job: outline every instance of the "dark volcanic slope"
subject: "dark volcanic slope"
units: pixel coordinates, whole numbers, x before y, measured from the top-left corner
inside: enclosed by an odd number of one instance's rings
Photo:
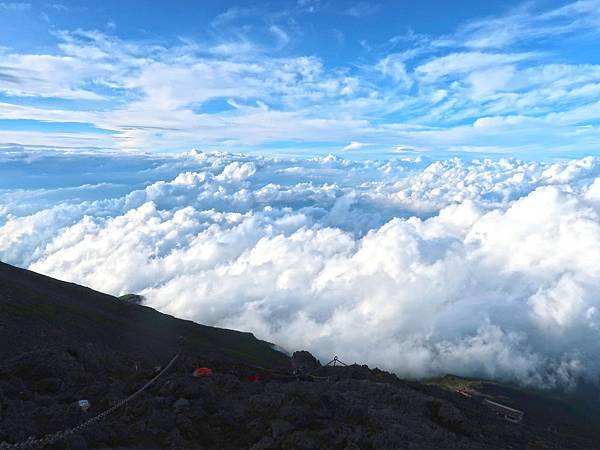
[[[404,381],[386,372],[361,366],[319,368],[312,376],[283,376],[251,366],[290,368],[290,359],[249,334],[213,328],[174,318],[83,287],[59,281],[0,263],[0,443],[13,443],[74,427],[128,397],[154,376],[153,366],[166,363],[179,350],[182,355],[164,376],[125,407],[79,433],[57,442],[52,448],[175,448],[252,448],[413,449],[594,448],[597,441],[593,435],[567,433],[547,425],[542,416],[527,413],[523,422],[515,425],[495,415],[478,401],[439,387]],[[210,366],[215,373],[205,378],[193,378],[190,373],[197,366]],[[81,398],[91,401],[91,408],[85,413],[76,404]],[[180,346],[178,336],[185,337]],[[249,376],[259,378],[251,383]]]
[[[254,338],[252,334],[205,326],[189,321],[180,320],[158,312],[154,309],[128,303],[108,295],[74,284],[60,281],[29,271],[17,268],[0,262],[0,354],[0,358],[49,345],[68,345],[89,342],[107,346],[115,351],[135,353],[156,363],[172,356],[181,346],[193,353],[204,353],[217,352],[221,358],[230,358],[236,361],[253,362],[275,367],[288,365],[288,357],[272,349],[271,345]]]

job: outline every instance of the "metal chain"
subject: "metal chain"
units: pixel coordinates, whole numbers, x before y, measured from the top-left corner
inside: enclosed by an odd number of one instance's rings
[[[39,439],[35,439],[31,437],[24,441],[14,444],[0,443],[0,450],[38,448],[43,448],[69,436],[80,432],[97,422],[103,419],[135,398],[148,388],[170,368],[181,354],[177,353],[171,360],[160,372],[143,386],[131,395],[110,408],[89,419],[76,427],[47,435]]]

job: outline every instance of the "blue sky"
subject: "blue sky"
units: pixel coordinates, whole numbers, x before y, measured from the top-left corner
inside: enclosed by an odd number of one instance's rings
[[[336,153],[356,157],[422,152],[433,154],[498,154],[540,159],[598,154],[600,150],[600,0],[515,2],[435,1],[409,2],[371,1],[297,0],[289,1],[152,2],[135,1],[75,2],[0,2],[0,146],[162,152],[197,149],[290,154]]]

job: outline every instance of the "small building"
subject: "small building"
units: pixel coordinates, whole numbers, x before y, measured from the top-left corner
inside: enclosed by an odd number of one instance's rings
[[[488,399],[484,399],[482,403],[500,416],[511,422],[517,423],[521,422],[524,416],[524,412],[493,401]]]

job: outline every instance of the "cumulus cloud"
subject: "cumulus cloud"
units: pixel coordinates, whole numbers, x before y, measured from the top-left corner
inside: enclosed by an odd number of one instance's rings
[[[404,376],[425,376],[446,373],[489,377],[541,386],[571,386],[582,378],[597,382],[600,356],[597,344],[600,332],[600,160],[589,158],[556,163],[526,162],[511,159],[427,161],[423,158],[354,162],[332,156],[308,159],[286,159],[195,151],[159,162],[159,167],[169,167],[171,178],[157,179],[115,197],[82,201],[73,190],[52,207],[29,212],[15,205],[6,207],[0,229],[0,259],[114,294],[133,292],[144,294],[148,304],[165,312],[204,323],[249,331],[289,349],[307,348],[324,360],[336,353],[349,362],[357,361],[390,369]],[[140,174],[157,170],[157,160],[141,158]],[[104,181],[98,169],[96,183]]]

